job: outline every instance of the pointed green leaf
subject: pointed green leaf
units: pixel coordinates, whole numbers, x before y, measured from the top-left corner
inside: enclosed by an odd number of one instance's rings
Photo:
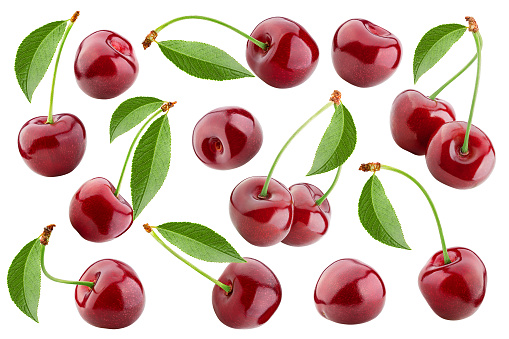
[[[152,123],[141,138],[137,146],[132,160],[131,183],[131,193],[132,197],[134,220],[138,216],[156,194],[163,184],[169,169],[171,153],[171,138],[169,122],[166,113]]]
[[[179,68],[190,75],[203,79],[215,80],[219,81],[235,79],[247,77],[253,77],[255,76],[224,51],[216,47],[203,43],[178,40],[167,40],[169,41],[158,42],[159,47],[164,55]]]
[[[67,21],[57,21],[45,25],[32,32],[23,40],[18,49],[15,61],[15,71],[18,82],[22,90],[29,102],[31,102],[33,93],[40,82],[43,78],[48,68],[55,53],[57,47],[65,31]]]
[[[411,250],[405,241],[400,224],[392,205],[386,195],[383,187],[377,176],[373,174],[366,183],[363,189],[359,200],[358,209],[359,217],[362,224],[368,233],[375,239],[387,245],[399,248]]]
[[[316,152],[312,167],[307,174],[309,176],[324,173],[334,169],[342,165],[354,151],[356,143],[356,128],[352,116],[346,107],[343,104],[335,105],[335,111],[330,123],[323,136]]]
[[[134,97],[126,100],[120,104],[113,114],[110,121],[110,143],[117,137],[128,131],[140,123],[152,113],[153,113],[161,107],[164,101],[151,97]]]
[[[11,299],[22,312],[35,321],[38,322],[37,312],[40,295],[41,279],[41,245],[38,237],[25,245],[21,251],[16,255],[9,268],[7,278],[7,282]]]
[[[466,26],[458,24],[444,24],[431,29],[422,37],[415,51],[413,65],[414,84],[416,83],[420,77],[435,65],[463,35],[467,29]]]
[[[157,227],[157,229],[166,240],[194,258],[210,262],[246,262],[237,252],[223,237],[212,230],[202,225],[188,222],[170,222]]]

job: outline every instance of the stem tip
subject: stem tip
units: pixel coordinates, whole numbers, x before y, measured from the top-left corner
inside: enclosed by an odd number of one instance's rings
[[[382,165],[378,162],[370,162],[372,163],[361,164],[359,168],[360,171],[367,172],[372,172],[374,173],[380,170],[381,166]]]
[[[161,110],[165,113],[177,103],[176,101],[172,102],[164,102],[162,106],[161,105]]]
[[[74,23],[77,19],[80,14],[79,10],[78,12],[77,10],[73,15],[70,20],[70,22]]]
[[[473,17],[467,16],[466,15],[465,19],[468,23],[468,30],[471,32],[478,32],[479,29],[475,19]]]
[[[51,224],[45,227],[44,228],[43,232],[40,237],[40,243],[45,246],[48,245],[50,236],[53,229],[53,228],[57,226],[55,224]]]
[[[145,51],[148,47],[150,47],[152,42],[155,42],[155,38],[156,39],[158,34],[157,33],[155,30],[152,30],[146,37],[144,41],[143,40],[142,44]]]
[[[148,225],[150,224],[147,223],[143,225],[144,228],[147,233],[151,233],[152,231],[152,227]]]
[[[339,90],[334,90],[329,100],[330,101],[337,105],[339,105],[341,102],[341,92],[337,91]]]

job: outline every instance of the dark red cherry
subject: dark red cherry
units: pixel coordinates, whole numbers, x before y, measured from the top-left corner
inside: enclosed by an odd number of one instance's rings
[[[400,62],[402,50],[400,42],[398,38],[383,28],[363,19],[351,19],[342,24],[337,30],[333,38],[332,51],[332,59],[334,67],[339,76],[353,85],[360,87],[369,87],[377,85],[388,79],[396,70]]]
[[[80,119],[71,114],[58,114],[53,116],[53,124],[46,123],[47,116],[36,117],[30,120],[23,125],[18,136],[18,148],[21,155],[26,164],[35,172],[41,175],[51,177],[63,175],[69,173],[75,169],[82,159],[86,148],[86,135],[85,128]]]
[[[491,173],[495,165],[495,153],[491,142],[487,135],[472,124],[469,136],[468,153],[464,155],[461,151],[463,144],[467,126],[466,122],[457,121],[444,124],[436,131],[429,142],[426,154],[426,162],[429,170],[434,177],[439,181],[449,186],[460,189],[464,189],[476,187],[486,180]]]
[[[289,189],[293,197],[294,203],[294,212],[292,225],[288,234],[282,241],[285,244],[293,246],[304,246],[312,244],[319,240],[327,232],[331,214],[329,202],[326,198],[318,207],[316,204],[316,200],[320,199],[323,195],[322,191],[317,187],[311,184],[305,183],[300,183],[291,186]]]
[[[260,197],[260,196],[266,177],[251,177],[244,180],[237,185],[232,192],[230,199],[229,211],[232,222],[242,237],[253,245],[262,246],[270,246],[281,242],[287,235],[290,230],[293,218],[293,199],[289,190],[282,184],[274,179],[270,180],[266,197]]]
[[[319,54],[318,47],[316,43],[306,30],[299,24],[291,20],[281,17],[275,17],[264,20],[256,26],[250,36],[264,43],[268,44],[268,49],[264,50],[250,41],[247,42],[246,57],[249,66],[256,75],[262,80],[269,85],[278,88],[288,88],[296,86],[308,79],[315,69],[317,65]]]
[[[128,40],[114,32],[105,30],[101,30],[88,35],[81,43],[76,54],[74,66],[75,77],[80,88],[88,95],[94,98],[101,99],[108,99],[116,97],[126,91],[135,82],[139,69],[138,62],[131,44]]]
[[[228,265],[218,280],[232,288],[228,294],[221,288],[215,284],[212,294],[212,302],[214,310],[219,320],[224,324],[230,327],[240,329],[254,328],[263,324],[268,321],[277,309],[281,301],[282,296],[282,292],[280,284],[277,278],[271,270],[265,265],[257,260],[245,257],[246,263],[232,263]]]
[[[390,125],[393,138],[400,147],[416,155],[425,155],[429,141],[434,132],[445,123],[455,121],[455,112],[451,105],[446,101],[436,98],[433,100],[417,91],[413,90],[406,90],[399,94],[395,99],[392,105],[390,119]]]
[[[90,288],[86,286],[77,285],[75,291],[75,299],[78,310],[82,318],[90,324],[97,327],[104,328],[115,329],[127,327],[136,321],[142,313],[145,303],[145,296],[143,287],[135,271],[128,265],[120,261],[111,259],[103,259],[92,264],[83,274],[79,281],[87,281],[94,282],[94,287]]]
[[[436,252],[428,261],[420,272],[418,281],[420,290],[429,305],[436,314],[441,317],[448,320],[459,320],[470,316],[478,309],[484,298],[486,290],[487,278],[486,268],[480,258],[472,251],[468,249],[459,247],[446,249],[452,263],[446,264],[444,262],[443,250]]]
[[[198,121],[193,132],[193,147],[196,154],[203,163],[212,168],[224,170],[231,169],[244,165],[255,156],[261,147],[263,139],[262,130],[258,121],[253,115],[244,109],[239,107],[230,106],[215,109],[208,113]]]
[[[133,221],[133,211],[130,205],[121,195],[114,196],[115,188],[107,179],[98,177],[87,181],[83,184],[73,196],[70,204],[69,211],[70,221],[72,225],[84,239],[95,242],[103,242],[111,240],[119,236],[129,229]]]

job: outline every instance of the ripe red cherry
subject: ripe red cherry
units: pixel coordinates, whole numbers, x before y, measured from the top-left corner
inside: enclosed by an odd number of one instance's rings
[[[227,295],[223,289],[215,285],[212,293],[212,302],[214,310],[219,320],[224,324],[232,328],[243,329],[258,327],[268,321],[277,309],[281,301],[282,293],[281,287],[277,278],[271,270],[265,265],[257,260],[245,257],[246,263],[232,263],[228,265],[218,280],[232,288],[232,289]]]
[[[386,291],[382,279],[374,269],[360,261],[353,259],[342,259],[333,263],[324,270],[317,283],[314,294],[315,304],[318,311],[321,315],[327,319],[338,323],[347,324],[360,324],[374,319],[382,311],[385,301]]]
[[[266,197],[260,197],[260,196],[266,177],[250,177],[239,183],[232,192],[230,199],[229,211],[232,222],[241,236],[250,243],[257,246],[270,246],[281,242],[287,235],[290,230],[293,218],[293,199],[289,190],[282,184],[274,179],[270,180]]]
[[[262,80],[269,85],[278,88],[288,88],[296,86],[308,79],[315,69],[317,65],[319,54],[318,47],[316,43],[306,30],[299,24],[291,20],[280,17],[275,17],[264,20],[256,26],[250,36],[269,45],[265,51],[250,41],[247,42],[246,57],[249,66],[256,75]]]
[[[257,153],[261,147],[263,139],[262,131],[259,123],[255,117],[250,113],[242,108],[230,106],[218,108],[213,110],[200,119],[196,125],[193,132],[193,147],[196,154],[203,163],[212,168],[224,170],[231,169],[241,166],[253,158]]]
[[[101,99],[108,99],[116,97],[126,91],[134,82],[137,76],[139,67],[138,62],[131,44],[123,37],[113,32],[105,30],[101,30],[91,34],[84,39],[77,50],[74,66],[75,77],[80,88],[88,95],[94,98]]]
[[[291,186],[289,189],[293,197],[294,203],[294,209],[293,222],[289,233],[281,242],[293,246],[305,246],[316,242],[326,233],[330,219],[331,212],[328,200],[326,199],[317,207],[316,200],[320,199],[323,195],[322,191],[314,185],[305,183],[300,183]]]
[[[144,289],[135,271],[128,265],[120,261],[111,259],[103,259],[92,264],[83,274],[79,281],[91,281],[95,284],[92,289],[86,286],[77,285],[75,291],[75,299],[78,310],[82,318],[90,324],[97,327],[103,328],[116,329],[126,327],[135,322],[139,317],[144,309],[145,301]]]
[[[69,211],[70,221],[72,225],[84,239],[94,242],[103,242],[111,240],[119,236],[129,229],[133,221],[133,211],[130,205],[121,195],[114,196],[115,188],[107,179],[98,177],[87,181],[83,184],[73,196],[70,204]]]
[[[58,114],[53,116],[53,124],[46,124],[47,116],[36,117],[30,120],[23,125],[18,136],[18,148],[21,155],[26,164],[35,172],[41,175],[51,177],[63,175],[73,171],[78,165],[82,159],[86,148],[86,135],[85,128],[80,119],[71,114]]]
[[[468,147],[468,154],[462,154],[461,150],[464,140],[467,124],[466,122],[450,122],[441,126],[432,137],[429,143],[426,154],[426,162],[429,170],[434,177],[439,181],[449,186],[460,189],[474,188],[486,180],[493,170],[495,163],[495,153],[491,142],[487,135],[472,124],[471,128]]]
[[[452,263],[444,264],[443,251],[438,251],[433,255],[420,272],[418,280],[421,292],[433,311],[439,316],[448,320],[459,320],[470,316],[478,309],[484,298],[486,290],[487,276],[486,270],[484,265],[480,258],[472,251],[468,249],[459,247],[446,249]]]
[[[377,85],[385,81],[394,73],[400,62],[402,50],[400,42],[397,37],[381,27],[374,24],[369,21],[361,19],[351,19],[342,24],[337,30],[333,38],[332,53],[332,58],[334,67],[339,76],[349,83],[359,87],[369,87]]]
[[[392,105],[390,119],[391,132],[394,140],[400,147],[416,155],[425,155],[429,141],[434,132],[445,123],[455,121],[455,112],[451,105],[447,102],[437,98],[433,100],[417,91],[413,90],[406,90],[399,94],[395,99]]]

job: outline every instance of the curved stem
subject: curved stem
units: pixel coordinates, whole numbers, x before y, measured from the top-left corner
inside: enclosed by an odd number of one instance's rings
[[[162,110],[160,109],[154,113],[144,124],[140,129],[135,137],[132,142],[126,157],[116,189],[114,193],[115,196],[118,197],[120,190],[121,185],[129,159],[136,143],[141,133],[145,128],[158,114],[162,112]]]
[[[54,71],[51,89],[50,97],[50,101],[48,117],[46,123],[48,124],[52,124],[53,122],[53,106],[54,92],[57,72],[60,58],[63,47],[64,44],[71,28],[73,27],[74,21],[70,21],[70,22],[67,26],[62,39],[56,58]]]
[[[449,255],[448,257],[447,248],[445,242],[441,225],[436,209],[429,195],[422,185],[413,177],[407,173],[401,170],[385,165],[381,165],[380,168],[392,171],[400,174],[406,177],[416,184],[425,196],[430,205],[434,215],[437,225],[441,241],[444,259],[444,263],[447,264],[451,262]]]
[[[50,275],[47,271],[45,267],[44,260],[45,250],[46,246],[44,245],[40,245],[42,246],[41,251],[41,267],[42,271],[46,277],[53,281],[66,284],[79,285],[88,286],[86,287],[93,288],[94,286],[94,282],[86,281],[76,281],[64,280],[56,278]]]
[[[269,183],[275,168],[280,158],[285,150],[294,138],[313,120],[333,104],[333,102],[329,102],[325,105],[312,116],[302,125],[297,129],[287,141],[282,148],[276,157],[270,170],[268,174],[265,182],[261,192],[259,196],[262,197],[266,197],[268,189]]]
[[[241,31],[234,27],[223,22],[209,17],[201,16],[183,16],[171,20],[155,29],[154,31],[158,33],[163,29],[171,24],[182,20],[191,19],[198,19],[213,22],[228,28],[244,37],[252,42],[264,50],[268,50],[268,44],[262,42]]]
[[[341,171],[341,166],[339,166],[337,170],[336,175],[333,181],[333,182],[329,188],[323,196],[317,200],[316,200],[315,204],[319,207],[332,191],[336,185],[340,175]]]
[[[181,256],[168,246],[160,238],[153,229],[150,233],[155,239],[158,242],[166,249],[172,254],[200,274],[216,284],[218,286],[224,290],[227,294],[231,291],[231,287],[227,285],[222,283],[216,279],[207,274],[198,268]],[[158,228],[156,227],[151,227],[154,228]]]
[[[478,55],[477,62],[477,72],[475,86],[471,106],[467,127],[466,131],[463,145],[461,149],[461,153],[466,154],[469,152],[468,147],[469,137],[473,116],[478,90],[480,78],[481,66],[481,37],[479,32],[474,32],[473,35],[476,44],[477,54]]]

